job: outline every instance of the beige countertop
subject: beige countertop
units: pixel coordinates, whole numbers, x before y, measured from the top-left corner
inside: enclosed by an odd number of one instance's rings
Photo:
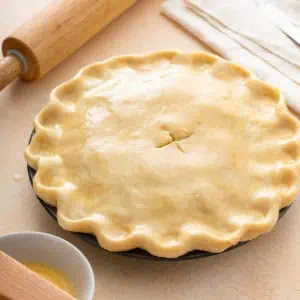
[[[69,233],[62,231],[45,211],[36,199],[29,183],[23,153],[31,131],[33,118],[45,103],[52,88],[71,77],[83,66],[97,60],[101,60],[113,55],[135,53],[163,49],[177,49],[187,51],[196,51],[205,48],[198,41],[161,15],[158,9],[163,0],[141,0],[135,6],[42,80],[28,84],[17,81],[0,94],[0,180],[1,184],[0,195],[0,235],[16,231],[34,230],[57,234],[70,241],[83,251],[92,264],[96,279],[96,290],[95,299],[228,299],[274,299],[287,300],[300,299],[300,234],[298,225],[300,229],[300,202],[296,202],[272,232],[236,250],[214,257],[199,260],[169,263],[137,260],[103,252],[87,244]],[[1,0],[0,5],[0,40],[51,0]],[[15,181],[14,174],[19,174],[24,177]]]

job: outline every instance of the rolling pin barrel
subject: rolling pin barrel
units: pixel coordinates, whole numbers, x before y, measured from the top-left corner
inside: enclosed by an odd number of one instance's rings
[[[31,20],[26,23],[14,33],[3,41],[2,48],[3,54],[6,58],[0,61],[0,90],[19,75],[26,80],[35,80],[40,78],[46,74],[90,39],[109,23],[120,15],[124,11],[136,2],[136,0],[55,0]]]

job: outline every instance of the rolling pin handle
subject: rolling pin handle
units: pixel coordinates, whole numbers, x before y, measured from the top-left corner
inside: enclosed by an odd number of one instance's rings
[[[14,80],[22,73],[24,68],[22,63],[17,57],[13,55],[9,55],[0,60],[0,91],[3,89],[10,83]]]

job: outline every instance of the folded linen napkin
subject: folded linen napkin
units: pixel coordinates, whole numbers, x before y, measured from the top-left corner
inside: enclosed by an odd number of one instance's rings
[[[279,10],[283,11],[290,20],[290,22],[297,26],[299,26],[300,24],[299,16],[300,12],[300,1],[298,0],[268,0],[271,4],[275,5]],[[262,1],[266,1],[267,0],[260,0]]]
[[[228,59],[233,60],[253,71],[257,76],[278,87],[285,93],[288,105],[299,113],[300,111],[300,48],[284,34],[281,30],[277,28],[257,6],[256,1],[262,0],[246,0],[242,1],[230,0],[223,1],[215,0],[168,0],[162,6],[162,12],[177,22],[209,46],[220,55]]]

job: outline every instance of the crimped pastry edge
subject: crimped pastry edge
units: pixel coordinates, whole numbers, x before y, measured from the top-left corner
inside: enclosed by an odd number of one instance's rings
[[[297,187],[287,191],[284,195],[280,195],[281,200],[278,207],[274,206],[264,219],[259,222],[248,224],[242,227],[223,238],[204,232],[198,235],[194,235],[182,230],[178,243],[171,245],[165,244],[159,240],[155,240],[151,234],[142,234],[132,231],[126,238],[120,239],[113,239],[107,236],[103,231],[99,220],[93,220],[91,217],[75,221],[64,217],[59,208],[57,189],[44,186],[38,180],[42,168],[41,157],[34,156],[30,151],[30,144],[26,151],[25,156],[29,165],[37,171],[34,181],[34,189],[37,195],[50,205],[57,206],[57,215],[60,226],[66,230],[94,234],[102,247],[111,251],[123,251],[135,248],[142,248],[154,255],[168,258],[172,258],[180,256],[192,250],[201,250],[218,253],[223,251],[241,241],[245,241],[250,240],[270,231],[276,223],[278,218],[279,210],[291,204],[295,198],[297,193]],[[83,68],[70,80],[60,85],[52,91],[49,102],[41,112],[35,117],[35,129],[37,134],[46,129],[41,127],[37,117],[54,101],[59,101],[56,97],[56,93],[61,87],[77,80],[82,80],[86,72],[97,66],[102,67],[108,67],[117,62],[139,61],[147,59],[162,58],[167,58],[179,56],[184,56],[192,59],[201,56],[205,59],[214,63],[221,62],[229,64],[247,76],[246,81],[253,80],[278,93],[279,97],[277,105],[277,113],[291,122],[297,124],[299,134],[299,121],[288,110],[282,93],[268,84],[260,80],[253,74],[239,65],[225,60],[215,55],[205,52],[187,53],[183,53],[175,51],[161,51],[148,54],[119,56],[108,59],[102,62],[94,63]],[[293,166],[288,166],[294,171],[294,175],[298,180],[299,174],[299,163],[297,158]],[[295,147],[298,153],[300,149],[299,138],[295,135],[291,147]],[[52,131],[47,134],[55,134]]]

